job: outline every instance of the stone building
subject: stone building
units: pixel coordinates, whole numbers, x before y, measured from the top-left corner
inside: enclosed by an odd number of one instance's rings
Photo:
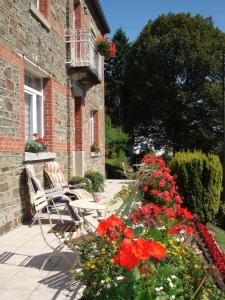
[[[0,232],[4,232],[17,225],[25,217],[28,200],[24,167],[27,162],[35,165],[36,173],[44,184],[43,166],[46,161],[55,159],[59,162],[66,177],[68,178],[74,175],[84,175],[85,171],[89,169],[97,170],[104,174],[104,151],[105,147],[104,118],[104,58],[96,51],[95,40],[97,36],[104,35],[110,31],[103,12],[98,0],[1,0],[0,5]],[[25,152],[25,144],[34,132],[46,138],[48,145],[48,152],[37,154]],[[101,153],[97,155],[91,152],[91,146],[93,142],[97,143]]]

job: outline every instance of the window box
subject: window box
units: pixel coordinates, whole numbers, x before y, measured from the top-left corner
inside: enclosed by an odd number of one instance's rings
[[[102,154],[100,152],[91,152],[91,157],[98,157]]]
[[[30,10],[31,12],[45,28],[49,31],[50,31],[51,27],[50,23],[47,20],[44,16],[39,10],[32,2],[30,5]]]
[[[54,159],[56,158],[56,153],[50,152],[41,152],[35,153],[29,152],[25,152],[24,156],[24,160],[25,162],[32,161],[40,161]]]

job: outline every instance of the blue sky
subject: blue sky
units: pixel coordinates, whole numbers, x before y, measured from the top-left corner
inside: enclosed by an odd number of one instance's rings
[[[225,0],[100,0],[103,9],[111,29],[111,37],[117,28],[122,27],[131,41],[135,39],[149,19],[154,20],[159,15],[164,13],[173,12],[175,13],[180,12],[189,12],[193,15],[200,14],[206,17],[212,16],[215,25],[225,32]]]

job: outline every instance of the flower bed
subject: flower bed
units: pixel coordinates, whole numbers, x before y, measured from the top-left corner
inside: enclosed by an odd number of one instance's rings
[[[221,274],[221,275],[224,281],[225,279],[225,253],[223,253],[221,249],[218,246],[214,239],[212,234],[210,233],[205,225],[201,224],[197,224],[196,226],[202,238],[205,245],[206,245],[211,257],[213,260],[215,265]]]
[[[93,240],[75,248],[81,255],[81,272],[74,271],[74,275],[85,284],[86,288],[82,299],[156,299],[160,300],[173,299],[225,299],[224,295],[215,285],[212,279],[208,274],[208,270],[204,259],[195,242],[194,216],[185,208],[181,207],[182,198],[179,194],[174,178],[162,159],[158,157],[146,156],[142,162],[146,165],[140,175],[140,191],[144,197],[142,203],[126,220],[115,216],[111,216],[99,224]]]

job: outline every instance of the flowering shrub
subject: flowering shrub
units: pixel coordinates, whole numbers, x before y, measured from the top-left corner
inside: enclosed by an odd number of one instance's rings
[[[74,271],[74,275],[85,284],[86,288],[82,299],[155,299],[162,300],[176,299],[180,300],[187,299],[196,299],[200,300],[213,299],[225,299],[221,292],[217,289],[210,276],[205,281],[204,277],[207,272],[207,267],[202,255],[195,243],[195,230],[193,221],[195,217],[185,208],[181,207],[182,198],[179,194],[174,178],[162,159],[158,157],[146,156],[143,161],[145,166],[140,175],[140,188],[143,198],[141,205],[133,211],[129,218],[125,219],[113,215],[99,223],[94,239],[80,246],[76,246],[76,250],[80,253],[82,270],[78,272]]]
[[[96,45],[97,49],[101,55],[105,56],[108,60],[116,55],[116,45],[110,40],[105,37],[100,36],[96,38]]]
[[[35,133],[32,135],[32,139],[30,139],[26,142],[25,147],[25,151],[28,152],[34,152],[34,153],[46,151],[47,149],[47,144],[45,138],[41,137],[37,137],[39,136]]]

